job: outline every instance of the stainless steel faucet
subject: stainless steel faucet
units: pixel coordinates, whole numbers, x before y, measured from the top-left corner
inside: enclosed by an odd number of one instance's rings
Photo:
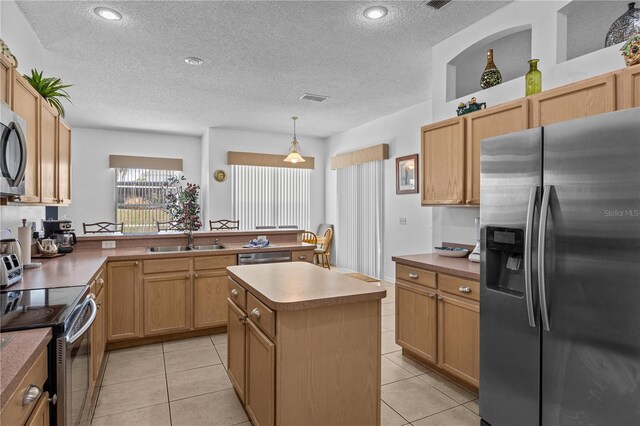
[[[189,249],[193,249],[194,246],[193,241],[193,231],[189,229],[184,232],[187,234],[188,243],[187,241],[187,246]]]

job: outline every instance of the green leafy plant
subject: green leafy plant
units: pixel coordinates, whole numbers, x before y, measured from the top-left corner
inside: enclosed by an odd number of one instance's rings
[[[57,110],[62,118],[65,116],[65,110],[61,102],[62,98],[70,102],[69,95],[65,89],[72,86],[63,84],[60,78],[52,77],[43,77],[43,71],[38,72],[36,69],[31,69],[31,76],[25,75],[24,76],[35,90]]]

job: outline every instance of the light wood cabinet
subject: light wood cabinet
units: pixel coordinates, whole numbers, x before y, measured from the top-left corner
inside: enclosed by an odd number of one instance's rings
[[[397,282],[396,287],[396,343],[421,356],[432,363],[437,363],[437,305],[435,292],[420,285]]]
[[[30,424],[32,420],[34,425],[41,424],[37,422],[44,420],[44,412],[49,410],[49,406],[48,393],[43,392],[37,400],[23,405],[23,398],[25,394],[31,386],[36,386],[41,390],[45,388],[48,377],[47,347],[45,346],[27,370],[22,372],[23,378],[14,390],[10,395],[6,395],[7,399],[0,414],[0,424],[5,425],[19,425]]]
[[[246,342],[246,329],[247,317],[243,311],[230,299],[228,299],[228,324],[227,328],[228,344],[227,351],[228,355],[227,366],[227,371],[229,378],[232,383],[241,402],[245,403],[245,364]]]
[[[259,329],[250,319],[247,324],[246,351],[246,376],[245,407],[253,424],[257,426],[269,426],[275,424],[275,345]]]
[[[50,410],[49,393],[45,391],[40,397],[34,410],[31,414],[25,425],[28,426],[49,426],[50,422]]]
[[[56,179],[58,122],[57,111],[47,103],[44,99],[40,98],[40,177],[40,183],[41,193],[40,202],[44,204],[57,204],[58,200],[57,195],[57,183]]]
[[[421,200],[423,205],[432,205],[463,204],[465,200],[464,195],[465,175],[465,147],[464,130],[465,124],[463,116],[422,127],[422,168]]]
[[[57,203],[62,204],[71,204],[71,127],[60,118],[58,120],[58,136],[57,159],[57,175],[56,179],[57,187]]]
[[[467,302],[451,297],[440,295],[438,299],[438,365],[444,370],[460,378],[477,387],[479,386],[479,327],[480,323],[479,308],[477,304]]]
[[[539,93],[531,97],[532,105],[532,127],[537,127],[549,125],[555,123],[615,111],[616,109],[616,76],[611,73]]]
[[[142,286],[139,261],[120,261],[109,263],[107,267],[107,305],[108,309],[107,322],[107,341],[112,341],[139,338],[143,336],[142,323],[142,305],[141,300]]]
[[[480,140],[487,138],[527,129],[529,125],[529,111],[527,98],[511,102],[470,114],[465,117],[466,123],[466,161],[465,204],[474,205],[480,205]]]
[[[177,332],[188,330],[191,326],[191,276],[187,274],[163,274],[155,276],[145,276],[143,280],[144,304],[144,336]]]
[[[619,89],[618,92],[618,109],[624,109],[640,107],[640,65],[626,68],[619,73],[617,84]]]
[[[228,315],[227,310],[227,272],[223,269],[217,271],[195,274],[193,284],[194,328],[205,328],[218,326],[226,324]]]
[[[0,55],[0,102],[1,102],[8,106],[11,106],[13,79],[13,66],[9,61],[4,55]]]
[[[26,121],[27,128],[25,134],[27,145],[27,165],[25,175],[25,194],[20,197],[21,202],[36,203],[40,202],[40,134],[39,128],[40,124],[40,96],[33,88],[19,73],[14,71],[13,74],[12,97],[12,108],[14,112]]]

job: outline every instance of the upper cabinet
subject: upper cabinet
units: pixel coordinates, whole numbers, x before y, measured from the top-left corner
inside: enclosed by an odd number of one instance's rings
[[[482,139],[498,136],[513,132],[527,129],[529,124],[529,111],[527,99],[521,99],[516,101],[500,105],[490,109],[486,109],[466,116],[466,171],[465,204],[474,205],[480,205],[480,143]]]
[[[464,158],[465,154],[464,131],[464,118],[460,117],[422,127],[422,159],[423,163],[421,200],[423,205],[455,205],[464,203]]]
[[[614,73],[592,78],[551,90],[543,92],[532,97],[533,122],[532,127],[544,126],[559,122],[615,111],[616,107],[616,79]]]
[[[0,54],[0,101],[5,104],[11,106],[12,86],[12,80],[13,76],[12,74],[13,68],[10,62],[5,56]]]
[[[5,85],[4,63],[0,57],[0,83],[3,88],[2,96],[4,100],[5,90],[11,93],[11,100],[10,104],[13,111],[26,121],[27,127],[26,133],[27,145],[27,164],[25,176],[25,194],[20,197],[20,203],[25,204],[56,205],[68,205],[71,201],[71,129],[59,116],[57,110],[39,95],[22,75],[13,68],[6,71],[10,77],[9,89],[4,89]]]

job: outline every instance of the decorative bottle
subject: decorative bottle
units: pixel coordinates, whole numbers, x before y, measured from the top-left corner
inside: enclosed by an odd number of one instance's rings
[[[528,61],[530,68],[528,72],[525,77],[526,91],[526,96],[529,96],[538,93],[542,91],[542,73],[537,68],[537,64],[539,61],[539,59],[532,59]]]
[[[500,84],[502,81],[502,77],[500,72],[497,68],[494,62],[493,57],[493,49],[488,49],[487,54],[487,61],[485,69],[481,76],[480,85],[482,89],[485,89]]]

